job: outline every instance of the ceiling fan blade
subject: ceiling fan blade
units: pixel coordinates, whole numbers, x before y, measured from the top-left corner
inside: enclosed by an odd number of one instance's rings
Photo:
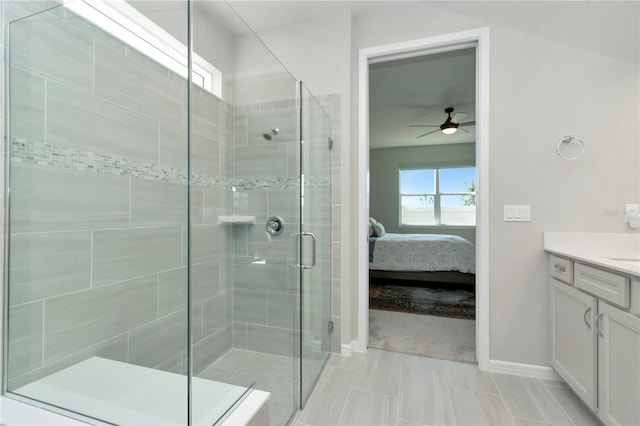
[[[440,127],[440,125],[409,125],[409,127]]]
[[[459,127],[462,126],[471,126],[476,124],[476,121],[471,121],[469,122],[461,123],[460,122]]]
[[[440,131],[439,129],[435,130],[434,130],[430,132],[426,133],[416,137],[416,138],[420,138],[431,134]]]
[[[466,133],[470,133],[469,131],[463,128],[459,127],[458,126],[458,130],[461,131],[462,131]]]
[[[468,115],[467,113],[459,112],[458,112],[451,118],[451,122],[458,123]]]

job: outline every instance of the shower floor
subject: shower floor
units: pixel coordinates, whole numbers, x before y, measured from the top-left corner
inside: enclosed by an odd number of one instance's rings
[[[254,388],[271,393],[270,406],[270,416],[271,426],[285,426],[299,405],[298,396],[299,392],[294,392],[294,379],[300,376],[295,358],[239,349],[232,349],[204,370],[197,377],[215,381],[245,386],[255,382]],[[303,367],[308,374],[303,375],[303,386],[306,389],[314,384],[308,382],[316,377],[324,363],[323,359],[315,360],[306,358],[303,362]]]

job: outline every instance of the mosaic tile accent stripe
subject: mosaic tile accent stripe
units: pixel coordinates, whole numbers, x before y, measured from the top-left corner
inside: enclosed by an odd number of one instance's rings
[[[57,146],[45,143],[29,141],[24,139],[14,138],[11,142],[11,159],[16,162],[78,171],[121,176],[130,176],[142,179],[164,182],[179,183],[187,183],[187,171],[172,167],[160,166],[156,163],[137,161],[119,157],[78,150],[73,148]],[[300,182],[298,178],[288,177],[264,178],[260,177],[252,178],[231,178],[193,173],[192,182],[199,185],[222,188],[230,190],[245,191],[276,189],[282,190],[293,189],[299,186]],[[326,187],[330,185],[330,177],[305,177],[305,187]]]

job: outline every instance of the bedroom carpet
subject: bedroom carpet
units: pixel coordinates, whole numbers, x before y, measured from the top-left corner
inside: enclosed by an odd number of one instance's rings
[[[455,361],[471,363],[476,362],[475,353],[475,335],[476,329],[475,320],[467,320],[415,314],[369,309],[369,347],[403,353]]]
[[[441,284],[429,285],[425,284],[408,286],[391,284],[387,281],[372,280],[369,287],[369,303],[370,309],[393,311],[471,320],[475,318],[475,292],[468,288],[462,288],[449,285],[445,287]]]

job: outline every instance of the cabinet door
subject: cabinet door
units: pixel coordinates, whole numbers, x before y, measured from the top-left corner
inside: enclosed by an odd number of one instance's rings
[[[593,326],[597,306],[594,298],[552,278],[550,287],[551,325],[551,365],[564,379],[576,393],[591,409],[595,409],[597,405],[596,382],[597,378],[596,361],[597,350],[595,330]]]
[[[634,316],[602,302],[598,305],[599,313],[597,327],[599,331],[598,350],[598,379],[599,409],[598,414],[606,425],[640,425],[640,318]]]

